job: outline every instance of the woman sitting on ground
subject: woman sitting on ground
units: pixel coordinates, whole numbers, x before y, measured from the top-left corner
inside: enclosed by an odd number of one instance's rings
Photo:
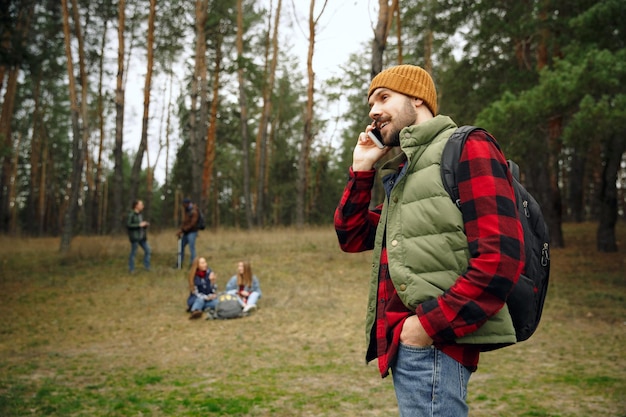
[[[250,262],[239,261],[238,266],[238,273],[232,276],[226,286],[226,292],[237,295],[243,307],[243,312],[247,313],[251,312],[257,308],[257,302],[262,295],[258,278],[252,274]]]
[[[217,302],[217,294],[216,273],[208,267],[206,259],[202,257],[197,257],[193,262],[188,275],[190,294],[187,302],[190,313],[190,319],[196,319],[201,317],[204,310],[209,309],[215,309]]]

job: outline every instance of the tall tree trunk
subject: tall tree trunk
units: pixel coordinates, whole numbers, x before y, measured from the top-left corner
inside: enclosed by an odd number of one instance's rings
[[[69,91],[71,110],[71,120],[73,137],[72,156],[72,170],[69,193],[70,197],[63,218],[63,223],[61,237],[60,250],[63,254],[69,251],[73,234],[74,221],[76,216],[80,191],[80,186],[82,181],[83,153],[82,140],[80,130],[80,109],[78,103],[71,48],[69,17],[69,12],[67,4],[67,0],[61,0],[62,4],[63,26],[69,85]]]
[[[562,203],[558,186],[558,170],[555,155],[559,155],[559,151],[553,148],[559,146],[557,138],[560,136],[560,122],[555,120],[551,120],[548,127],[548,132],[544,133],[544,146],[545,152],[528,151],[526,157],[523,183],[534,196],[540,205],[547,225],[550,232],[551,244],[553,248],[563,247],[563,239],[562,230],[560,226],[562,221]]]
[[[434,35],[433,30],[429,28],[425,30],[425,36],[424,43],[425,43],[424,50],[424,70],[430,74],[433,74],[433,66],[432,62],[433,46]]]
[[[146,148],[146,159],[147,163],[146,174],[146,193],[145,197],[146,205],[145,203],[146,209],[150,209],[153,198],[154,188],[154,173],[159,161],[162,150],[163,152],[164,145],[162,139],[161,133],[159,133],[158,146],[156,157],[153,164],[151,164],[150,159],[150,155],[148,151],[148,145]],[[148,210],[146,213],[146,220],[152,221],[151,211]],[[158,132],[162,132],[162,121],[163,117],[161,117],[161,121]],[[164,102],[161,114],[163,115],[165,106]]]
[[[125,0],[119,0],[118,7],[118,66],[115,102],[116,108],[116,128],[114,154],[114,177],[113,196],[114,216],[112,229],[115,234],[121,231],[123,212],[123,205],[122,201],[123,191],[123,138],[124,116],[125,99],[124,84],[124,53],[125,41],[124,37],[125,19]]]
[[[83,37],[77,0],[72,0],[72,8],[74,24],[74,31],[78,44],[80,86],[81,90],[80,109],[81,129],[82,153],[85,160],[83,162],[87,179],[91,181],[90,156],[88,149],[90,132],[88,108],[88,77],[86,69],[86,62],[84,41]],[[83,224],[89,225],[91,220],[88,216]],[[82,173],[81,176],[81,184],[80,189],[82,192]],[[77,206],[76,209],[77,210],[85,205]],[[83,166],[81,163],[81,172]],[[90,190],[94,187],[89,187]]]
[[[170,170],[169,166],[170,152],[170,133],[171,125],[172,103],[172,88],[174,75],[170,72],[169,77],[169,91],[167,104],[165,136],[165,150],[166,154],[165,159],[165,177],[163,189],[164,191],[163,198],[164,198],[162,207],[171,207],[170,200],[172,195],[170,191]],[[167,220],[167,211],[162,208],[162,214],[161,221],[163,225],[167,225],[169,223]],[[171,226],[175,228],[176,223],[172,221]]]
[[[259,128],[257,140],[257,150],[258,154],[257,163],[257,208],[256,212],[257,218],[257,224],[262,227],[264,224],[265,186],[264,188],[268,160],[267,156],[268,150],[268,127],[271,114],[272,104],[272,100],[271,96],[274,89],[278,52],[278,29],[280,22],[280,16],[282,5],[282,0],[278,0],[271,42],[272,56],[267,76],[268,81],[263,92],[263,109],[261,118],[259,124]]]
[[[48,175],[47,176],[48,170],[49,150],[47,137],[42,134],[43,140],[41,146],[41,152],[42,156],[39,180],[38,184],[39,194],[38,193],[37,208],[38,212],[36,217],[38,224],[38,235],[42,236],[45,230],[44,227],[46,223],[46,213],[47,201],[46,196],[48,187],[46,186]]]
[[[392,23],[394,11],[398,9],[398,0],[391,0],[391,5],[388,0],[378,0],[379,6],[378,17],[375,29],[374,30],[374,37],[372,45],[371,78],[375,77],[378,73],[382,71],[383,65],[383,59],[388,37]]]
[[[204,143],[203,138],[206,131],[205,119],[202,118],[203,107],[207,104],[202,102],[206,100],[206,85],[206,28],[208,0],[196,0],[196,6],[195,11],[196,19],[195,23],[196,33],[195,56],[194,77],[191,84],[191,109],[189,123],[190,125],[189,148],[191,164],[191,174],[194,179],[202,178],[203,170],[203,158],[202,153],[204,149]],[[198,181],[192,181],[192,198],[197,202],[201,201],[201,183]]]
[[[164,121],[166,117],[166,110],[168,106],[167,100],[163,100],[161,104],[160,116],[158,132],[159,132],[158,141],[158,146],[157,155],[153,164],[150,163],[149,151],[147,154],[147,163],[148,165],[146,183],[146,193],[145,200],[152,202],[154,194],[154,174],[158,165],[161,153],[165,149],[166,151],[167,132],[165,132],[166,138],[163,138],[164,132]],[[167,194],[167,183],[165,182],[161,190],[161,214],[163,214],[167,205],[164,199]],[[164,84],[160,92],[162,98],[164,97],[168,87]],[[147,220],[151,222],[157,217],[153,214]],[[161,226],[165,225],[164,221],[160,221]],[[170,80],[172,75],[170,74]]]
[[[371,68],[371,78],[373,79],[376,75],[382,71],[383,67],[384,53],[386,49],[387,41],[392,24],[394,12],[399,9],[398,0],[384,0],[379,0],[379,10],[372,43]],[[377,181],[372,190],[371,206],[377,206],[382,200],[383,191],[380,181]],[[399,31],[400,14],[398,11],[398,40],[401,48],[401,35]],[[399,65],[402,61],[401,49],[399,49],[398,61]],[[390,152],[390,157],[397,154],[398,150],[394,149]]]
[[[597,250],[601,252],[615,252],[618,250],[615,231],[618,216],[617,189],[616,185],[617,177],[623,155],[626,150],[626,140],[622,134],[613,134],[607,143],[603,153],[603,160],[602,185],[600,195],[600,219],[597,231]]]
[[[551,246],[554,248],[559,248],[564,246],[562,227],[562,201],[558,181],[558,156],[560,153],[560,144],[559,140],[562,130],[562,122],[561,118],[554,118],[549,121],[548,132],[546,136],[546,159],[545,163],[538,172],[544,172],[541,178],[548,186],[546,199],[539,200],[550,231]]]
[[[382,71],[383,65],[383,57],[386,46],[386,40],[385,35],[387,32],[388,23],[387,22],[389,6],[388,0],[379,0],[378,18],[374,30],[374,37],[372,43],[371,68],[371,78],[374,78],[378,73]]]
[[[272,164],[272,160],[274,155],[274,141],[277,121],[271,121],[267,138],[267,154],[266,163],[265,176],[263,180],[263,194],[266,198],[269,194],[270,184],[270,173]],[[277,115],[274,120],[279,118],[281,116]]]
[[[2,175],[0,200],[0,222],[2,230],[8,231],[10,224],[10,199],[9,197],[12,192],[13,185],[11,181],[11,170],[13,153],[16,152],[13,141],[11,125],[11,120],[13,116],[19,69],[17,68],[10,68],[8,74],[7,87],[5,91],[2,112],[0,116],[0,140],[2,141],[1,150],[3,155],[2,168]]]
[[[312,190],[311,197],[308,209],[308,213],[315,214],[315,209],[316,203],[318,199],[322,193],[322,188],[323,186],[322,181],[324,176],[328,169],[329,156],[331,151],[329,145],[328,149],[323,150],[319,152],[316,162],[315,167],[315,177],[314,182],[312,186]]]
[[[93,224],[93,227],[97,234],[102,234],[102,218],[100,214],[100,207],[102,199],[102,158],[104,145],[105,131],[104,127],[105,123],[104,116],[103,78],[104,74],[104,57],[108,27],[108,20],[105,20],[101,42],[99,68],[98,94],[97,103],[97,107],[99,127],[99,143],[97,153],[97,159],[95,172],[93,196],[92,201],[92,212],[95,216]]]
[[[562,204],[561,195],[558,182],[558,156],[561,152],[560,139],[562,132],[562,117],[553,117],[547,121],[548,127],[548,133],[546,137],[547,163],[548,176],[542,178],[548,178],[549,194],[547,199],[540,202],[542,206],[550,232],[551,244],[553,248],[563,247],[564,243],[562,229]],[[537,71],[540,71],[548,65],[548,59],[547,46],[550,41],[551,34],[546,25],[548,4],[547,1],[543,0],[541,6],[538,17],[541,35],[537,47]]]
[[[396,23],[396,32],[398,47],[398,63],[399,65],[403,64],[403,52],[402,29],[402,23],[401,14],[400,14],[398,1],[395,1]]]
[[[217,228],[220,223],[220,219],[219,200],[218,201],[219,196],[216,192],[215,194],[210,200],[212,204],[210,212],[212,213],[211,219],[213,228]],[[214,178],[214,187],[217,191],[220,187],[220,185],[218,182],[220,177]]]
[[[38,225],[38,209],[39,179],[42,174],[42,150],[43,134],[41,102],[41,92],[42,72],[40,71],[34,81],[33,92],[34,110],[33,108],[32,127],[30,145],[31,149],[30,156],[30,189],[28,195],[28,199],[27,210],[28,218],[33,220],[30,224],[26,225],[30,234],[36,234]]]
[[[269,195],[270,171],[271,161],[272,163],[274,152],[274,148],[275,134],[278,130],[276,126],[279,124],[280,115],[278,113],[274,119],[275,120],[270,120],[270,126],[268,134],[267,149],[267,160],[263,186],[264,188],[264,195],[267,196]]]
[[[154,32],[156,12],[156,0],[150,0],[150,6],[147,39],[147,69],[144,86],[144,91],[143,112],[141,138],[132,168],[130,177],[131,183],[129,198],[129,205],[138,198],[139,186],[139,181],[141,174],[141,167],[144,155],[147,149],[148,128],[151,86],[153,70],[154,54]],[[145,202],[145,217],[150,218],[150,203],[147,199]]]
[[[269,103],[266,100],[268,88],[268,83],[270,60],[272,25],[273,1],[270,0],[267,24],[267,30],[264,37],[263,78],[262,89],[261,87],[262,104],[261,115],[259,120],[256,138],[256,167],[255,171],[256,185],[253,191],[253,214],[257,225],[262,227],[263,221],[263,209],[262,205],[263,200],[262,189],[259,188],[259,184],[262,180],[259,175],[261,168],[261,146],[263,126],[265,122],[263,117],[265,110]]]
[[[16,201],[17,188],[15,184],[17,183],[17,176],[19,157],[19,150],[22,136],[19,132],[17,136],[17,141],[15,145],[15,151],[13,155],[11,166],[11,173],[9,181],[11,184],[9,197],[10,205],[10,211],[9,234],[16,235],[18,231],[17,223],[18,205]]]
[[[137,37],[137,27],[144,22],[140,21],[136,16],[142,14],[136,10],[145,6],[141,2],[131,1],[129,4],[131,10],[128,12],[129,20],[129,25],[126,26],[124,30],[129,36],[128,43],[127,41],[128,48],[125,48],[124,63],[124,68],[130,68],[130,62],[136,42]],[[125,91],[127,84],[129,71],[126,71],[123,75],[123,90]],[[139,36],[143,37],[143,32]],[[124,0],[125,6],[126,4],[126,0]]]
[[[109,181],[105,178],[102,188],[102,195],[103,197],[100,204],[98,212],[99,214],[99,218],[102,219],[101,227],[102,231],[107,231],[107,217],[109,209],[108,201],[109,199],[109,195],[108,191],[109,187]]]
[[[313,125],[314,91],[315,75],[313,69],[313,60],[315,44],[316,26],[327,5],[327,0],[325,0],[322,9],[317,17],[314,16],[315,0],[311,0],[309,11],[309,39],[307,59],[307,73],[308,77],[307,96],[307,101],[305,110],[303,140],[301,145],[298,166],[296,205],[296,226],[299,228],[303,227],[305,222],[305,216],[306,198],[308,186],[308,182],[310,150],[314,138]]]
[[[567,174],[568,184],[567,202],[570,215],[570,220],[576,222],[580,222],[584,221],[584,201],[585,167],[587,159],[587,155],[579,150],[573,149],[569,159],[569,173]]]
[[[34,2],[25,2],[18,14],[16,21],[12,22],[10,18],[4,10],[0,18],[9,23],[3,27],[0,34],[3,50],[8,52],[6,61],[10,61],[8,67],[2,64],[2,75],[0,82],[3,82],[8,72],[4,98],[0,115],[0,155],[2,155],[2,168],[0,172],[0,230],[8,230],[10,219],[10,204],[9,197],[13,191],[14,185],[11,181],[12,164],[14,151],[11,123],[13,116],[17,91],[18,79],[20,72],[20,64],[22,60],[23,51],[27,40],[34,8]]]
[[[253,228],[253,221],[251,195],[250,163],[249,148],[248,117],[247,98],[245,90],[244,72],[243,39],[244,28],[243,23],[243,9],[242,0],[237,0],[237,33],[236,42],[238,69],[237,68],[238,80],[241,130],[242,138],[243,189],[245,205],[245,209],[247,228]]]
[[[207,43],[207,38],[206,34],[209,9],[209,0],[205,0],[203,7],[202,28],[201,34],[200,55],[195,59],[199,59],[199,71],[198,75],[199,81],[199,110],[197,122],[197,137],[196,135],[197,144],[194,150],[196,157],[196,173],[194,178],[198,179],[203,178],[207,137],[208,125],[207,123],[209,111],[208,90]],[[202,202],[202,182],[197,180],[192,182],[194,199],[198,202]]]
[[[152,222],[151,211],[151,207],[154,185],[154,169],[150,162],[148,157],[146,169],[146,193],[143,198],[145,201],[145,219]]]
[[[220,89],[220,78],[222,55],[222,35],[219,31],[216,36],[216,51],[214,66],[212,96],[205,152],[205,157],[203,167],[202,196],[201,207],[206,211],[211,207],[209,193],[211,189],[216,151],[216,138],[220,97],[219,93]],[[212,197],[217,199],[217,194]],[[218,226],[214,222],[213,227]]]

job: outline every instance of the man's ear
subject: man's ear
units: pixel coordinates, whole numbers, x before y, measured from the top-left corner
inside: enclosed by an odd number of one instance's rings
[[[413,102],[415,107],[418,107],[422,105],[423,104],[423,100],[418,98],[413,98]]]

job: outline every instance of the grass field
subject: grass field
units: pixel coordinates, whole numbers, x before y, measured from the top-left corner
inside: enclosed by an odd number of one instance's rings
[[[237,231],[202,232],[197,244],[199,254],[207,257],[222,289],[241,259],[250,259],[264,291],[259,310],[248,318],[226,321],[188,320],[185,310],[186,271],[174,270],[176,243],[173,231],[148,237],[153,250],[152,272],[126,273],[129,244],[124,237],[81,237],[74,239],[69,256],[59,256],[57,239],[12,239],[0,236],[0,416],[284,416],[397,416],[397,412],[391,379],[380,379],[375,362],[364,366],[364,318],[371,253],[347,254],[340,252],[332,228],[300,230],[288,229],[249,232]],[[589,417],[626,417],[626,224],[618,227],[620,253],[602,254],[595,251],[595,224],[564,225],[567,249],[553,249],[551,284],[542,322],[536,334],[526,343],[482,355],[478,371],[470,379],[469,400],[471,417],[518,416]]]

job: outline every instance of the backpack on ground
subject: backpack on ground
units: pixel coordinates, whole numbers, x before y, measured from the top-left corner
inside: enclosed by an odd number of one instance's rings
[[[198,218],[196,226],[198,230],[205,230],[206,226],[206,223],[205,218],[201,210],[199,208],[198,210]]]
[[[218,300],[214,316],[218,319],[229,319],[243,317],[243,309],[237,296],[233,294],[222,293],[218,295]]]
[[[535,332],[540,320],[547,292],[550,268],[549,241],[549,232],[539,205],[533,197],[522,185],[519,180],[519,166],[509,159],[507,162],[513,178],[513,185],[518,213],[523,230],[525,245],[525,265],[517,283],[507,299],[507,306],[511,315],[518,342],[526,340]],[[458,128],[449,139],[443,151],[441,165],[441,173],[444,186],[459,209],[460,205],[456,175],[462,150],[468,135],[475,130],[484,131],[489,139],[497,144],[496,140],[487,132],[483,129],[472,126],[464,126]]]

